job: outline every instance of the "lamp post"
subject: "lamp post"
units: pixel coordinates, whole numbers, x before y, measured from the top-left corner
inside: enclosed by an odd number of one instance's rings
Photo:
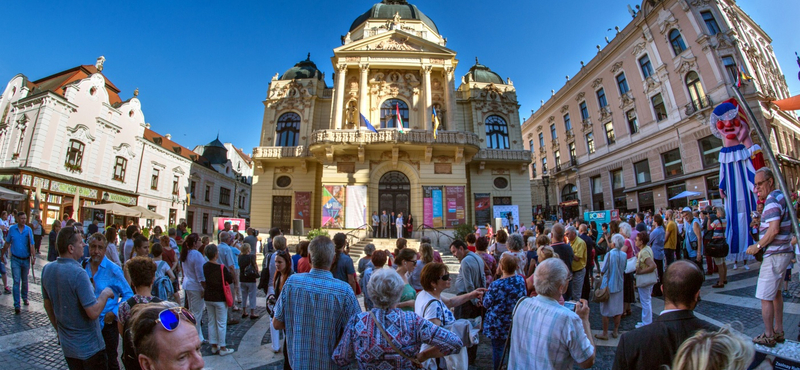
[[[548,170],[544,169],[544,173],[542,176],[542,183],[545,189],[545,221],[549,220],[549,208],[550,206],[549,201],[549,197],[548,188],[550,180],[549,175],[546,174]]]

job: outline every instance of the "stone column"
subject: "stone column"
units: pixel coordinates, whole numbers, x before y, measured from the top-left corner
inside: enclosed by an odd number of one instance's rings
[[[454,73],[455,67],[446,67],[444,71],[445,83],[445,104],[444,109],[446,109],[445,119],[446,125],[440,129],[445,130],[455,130],[455,124],[453,120],[453,116],[455,111],[455,103],[454,94],[455,90],[454,83]]]
[[[422,111],[423,120],[424,124],[419,126],[426,130],[432,130],[430,119],[431,115],[430,109],[432,105],[431,82],[431,76],[432,66],[428,65],[423,66],[424,96],[425,102]]]
[[[360,70],[359,94],[359,109],[360,113],[369,118],[370,117],[369,104],[369,88],[368,84],[369,64],[364,64],[360,65],[361,72]],[[360,125],[356,125],[357,129],[359,129]]]
[[[338,66],[338,70],[336,75],[335,88],[335,99],[333,116],[334,118],[334,129],[342,129],[344,96],[346,72],[347,70],[347,65],[343,64]]]

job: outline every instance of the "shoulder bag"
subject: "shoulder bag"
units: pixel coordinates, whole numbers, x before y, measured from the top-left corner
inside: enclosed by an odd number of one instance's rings
[[[244,270],[244,277],[248,279],[256,279],[260,276],[259,275],[256,270],[255,265],[255,258],[251,257],[250,258],[250,263]]]
[[[225,274],[224,276],[225,271],[225,267],[224,265],[220,265],[221,269],[221,277],[225,298],[225,302],[227,307],[232,307],[233,305],[233,298],[231,289],[229,284],[225,279]]]
[[[705,246],[705,255],[716,258],[721,258],[725,257],[729,254],[729,250],[727,242],[725,238],[712,238]]]
[[[603,278],[596,280],[595,284],[596,286],[594,292],[594,301],[598,303],[602,303],[607,302],[610,298],[610,291],[608,286],[601,288],[603,280],[606,278],[606,274],[603,274]]]
[[[655,270],[650,273],[644,274],[636,274],[635,279],[636,287],[645,287],[653,285],[658,282],[657,273]]]
[[[382,336],[387,342],[394,351],[401,356],[412,363],[416,368],[423,368],[423,365],[415,358],[411,357],[397,347],[394,343],[392,339],[383,327],[376,317],[372,311],[369,311],[370,315],[375,324],[380,331]]]

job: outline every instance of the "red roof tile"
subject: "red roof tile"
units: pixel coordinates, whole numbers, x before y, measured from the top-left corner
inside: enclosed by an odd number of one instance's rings
[[[144,135],[144,139],[149,141],[165,149],[204,166],[208,166],[209,164],[208,160],[202,156],[161,135],[148,128],[145,128]]]
[[[69,84],[87,78],[98,71],[94,65],[81,65],[43,78],[32,82],[36,89],[42,91],[50,91],[63,96],[64,94],[64,87]],[[109,104],[120,104],[122,101],[119,95],[120,90],[104,75],[106,83],[106,87],[109,97]]]

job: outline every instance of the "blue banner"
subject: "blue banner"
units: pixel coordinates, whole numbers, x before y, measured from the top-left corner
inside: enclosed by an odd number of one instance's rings
[[[442,191],[441,187],[436,189],[432,189],[431,194],[433,209],[432,208],[433,220],[433,226],[438,228],[443,227],[444,222],[443,217],[443,204]]]

